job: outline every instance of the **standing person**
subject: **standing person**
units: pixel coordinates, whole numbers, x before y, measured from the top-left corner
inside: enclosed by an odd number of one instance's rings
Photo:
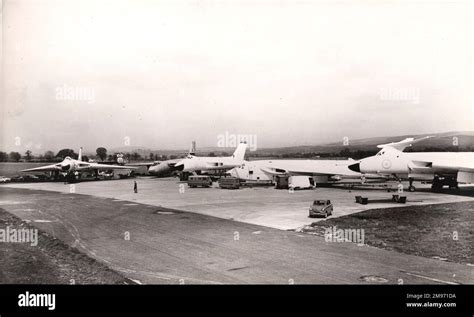
[[[138,192],[138,188],[137,183],[138,182],[134,181],[134,192],[137,193]]]

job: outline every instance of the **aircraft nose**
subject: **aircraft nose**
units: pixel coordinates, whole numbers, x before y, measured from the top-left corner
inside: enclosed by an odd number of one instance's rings
[[[148,172],[151,174],[158,174],[164,170],[163,166],[161,165],[163,164],[155,164],[157,165],[150,166]]]
[[[362,172],[360,170],[360,163],[354,163],[356,164],[349,165],[348,168],[353,171],[356,172],[360,172],[358,173]]]

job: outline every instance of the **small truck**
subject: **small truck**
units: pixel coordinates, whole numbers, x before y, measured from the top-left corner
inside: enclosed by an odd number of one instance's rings
[[[331,215],[332,215],[333,209],[333,205],[330,200],[314,200],[313,204],[310,206],[309,211],[309,217],[313,218],[318,217],[322,217],[326,218]]]
[[[307,189],[311,189],[315,188],[314,183],[310,177],[306,176],[290,176],[288,180],[288,187],[291,189],[298,190]]]
[[[219,187],[223,189],[239,189],[240,187],[240,181],[238,178],[234,177],[223,177],[218,180]]]
[[[187,182],[189,187],[193,188],[198,187],[211,187],[212,185],[212,179],[208,176],[199,175],[197,176],[189,176],[188,180]]]

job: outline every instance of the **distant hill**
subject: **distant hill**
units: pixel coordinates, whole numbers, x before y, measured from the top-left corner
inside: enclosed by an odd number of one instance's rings
[[[378,152],[376,145],[399,141],[410,137],[419,138],[429,135],[434,137],[414,145],[409,151],[452,150],[454,137],[456,137],[458,144],[455,150],[474,151],[474,131],[453,131],[451,132],[437,133],[417,135],[404,135],[383,137],[379,137],[348,140],[348,145],[344,145],[343,141],[317,145],[308,145],[272,148],[260,148],[253,152],[247,151],[248,156],[268,157],[277,156],[286,156],[290,154],[313,154],[317,155],[322,154],[335,154],[348,150],[351,152],[359,151],[364,152]],[[187,153],[189,149],[175,150],[160,150],[134,146],[127,146],[125,147],[115,148],[108,150],[109,154],[126,152],[130,153],[137,152],[143,157],[148,157],[150,153],[162,155],[183,155]],[[208,155],[211,151],[216,155],[221,155],[223,152],[229,155],[233,153],[234,148],[206,147],[200,149],[198,143],[196,155]]]
[[[384,137],[366,138],[362,139],[348,140],[348,145],[344,145],[343,141],[319,145],[309,146],[297,146],[277,148],[270,148],[260,149],[256,151],[257,156],[272,155],[281,155],[291,153],[338,153],[344,149],[348,149],[351,151],[377,151],[377,145],[400,141],[408,137],[420,138],[429,135],[434,137],[414,145],[410,150],[422,151],[431,148],[450,149],[453,145],[453,138],[456,136],[460,151],[468,149],[474,150],[474,131],[468,131],[466,132],[453,132],[425,134],[421,135],[407,135]]]

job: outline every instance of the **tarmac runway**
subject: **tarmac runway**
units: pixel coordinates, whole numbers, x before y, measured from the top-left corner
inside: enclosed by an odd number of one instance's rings
[[[324,284],[435,283],[474,283],[474,271],[471,266],[441,261],[350,243],[327,243],[320,237],[206,215],[194,212],[179,211],[171,204],[166,208],[142,202],[164,201],[162,192],[159,197],[147,195],[147,187],[158,182],[143,182],[140,178],[138,195],[131,191],[133,180],[83,183],[75,184],[76,193],[69,193],[71,187],[58,183],[29,184],[0,186],[0,207],[84,252],[138,283],[156,284],[245,283],[303,284],[310,283]],[[216,189],[184,190],[193,194],[198,203],[192,204],[192,198],[186,198],[183,206],[204,208],[212,203],[202,194],[207,191],[226,192],[224,198],[240,202],[243,191],[227,191]],[[13,188],[13,187],[53,186],[57,191],[45,191]],[[272,201],[272,197],[258,194],[261,199],[254,202],[256,206],[265,205],[266,198]],[[447,199],[473,199],[468,197],[441,195]],[[255,189],[271,195],[277,191],[270,189]],[[296,206],[297,198],[296,199],[280,209]],[[224,212],[231,203],[217,206]],[[244,211],[250,203],[248,199],[240,208]],[[300,192],[312,199],[315,193]],[[179,185],[173,188],[183,197],[190,197],[179,192]],[[432,193],[419,193],[428,196]]]

